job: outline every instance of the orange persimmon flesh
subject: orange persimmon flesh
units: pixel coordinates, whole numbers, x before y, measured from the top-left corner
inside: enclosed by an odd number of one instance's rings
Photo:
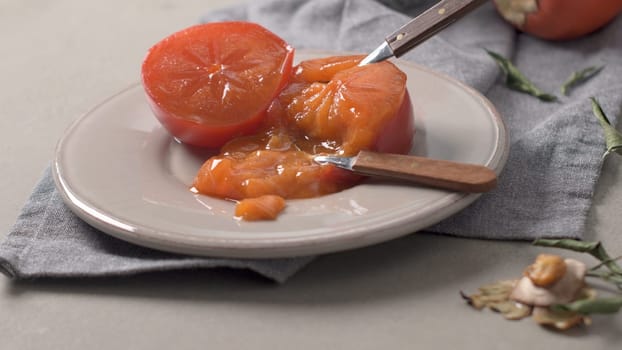
[[[238,200],[274,195],[284,198],[309,198],[340,191],[356,184],[361,177],[329,165],[319,165],[312,160],[315,155],[322,154],[355,155],[361,150],[376,150],[398,153],[407,153],[410,149],[414,131],[411,105],[406,89],[406,75],[390,62],[377,63],[362,67],[356,66],[363,56],[341,56],[305,61],[295,67],[293,76],[289,84],[273,102],[259,131],[254,135],[233,139],[222,148],[220,154],[207,160],[199,171],[194,182],[195,189],[200,193],[217,197]],[[251,206],[244,205],[245,210],[253,210]],[[252,212],[249,216],[260,214]]]
[[[235,216],[247,221],[268,220],[274,220],[285,207],[285,202],[284,198],[276,195],[264,195],[258,197],[245,199],[241,200],[237,205],[235,209]]]

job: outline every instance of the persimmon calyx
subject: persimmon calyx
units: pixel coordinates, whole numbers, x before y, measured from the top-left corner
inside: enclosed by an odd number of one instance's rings
[[[495,0],[499,12],[503,18],[520,28],[524,26],[528,14],[537,12],[539,9],[537,0]]]

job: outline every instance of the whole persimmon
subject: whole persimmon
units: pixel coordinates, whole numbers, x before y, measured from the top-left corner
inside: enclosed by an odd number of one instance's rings
[[[497,9],[503,18],[520,30],[540,38],[552,40],[565,40],[577,38],[595,31],[606,25],[622,11],[622,0],[494,0]]]

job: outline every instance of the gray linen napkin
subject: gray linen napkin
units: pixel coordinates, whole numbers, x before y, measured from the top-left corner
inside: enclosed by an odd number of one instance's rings
[[[163,252],[134,245],[107,235],[91,227],[72,213],[64,204],[60,195],[55,188],[49,167],[26,204],[12,231],[0,247],[0,270],[9,277],[17,279],[40,277],[84,277],[128,275],[144,272],[180,269],[223,267],[249,269],[278,282],[283,282],[289,277],[309,262],[311,258],[272,259],[268,260],[205,258]]]
[[[496,190],[483,196],[467,209],[432,227],[428,231],[459,236],[498,239],[533,239],[539,237],[582,237],[594,187],[599,175],[604,147],[602,131],[591,111],[590,96],[596,96],[612,121],[616,123],[622,104],[622,16],[603,30],[582,39],[559,43],[543,41],[523,34],[518,34],[496,14],[490,3],[482,7],[402,57],[447,74],[475,88],[488,97],[497,108],[507,124],[511,138],[510,155]],[[229,20],[246,20],[260,23],[284,38],[296,48],[309,48],[369,52],[382,42],[383,38],[409,19],[404,13],[414,15],[437,1],[382,0],[378,2],[346,0],[273,1],[211,13],[204,17],[204,21]],[[590,66],[607,65],[601,74],[556,103],[544,103],[530,96],[508,90],[501,81],[498,67],[485,52],[484,48],[497,52],[513,60],[528,77],[544,90],[558,94],[559,88],[572,72]]]
[[[468,237],[503,239],[532,239],[538,237],[581,237],[594,186],[599,174],[604,144],[598,124],[591,114],[588,96],[597,96],[614,123],[622,105],[622,20],[618,19],[604,30],[587,38],[563,43],[544,42],[524,35],[518,35],[498,17],[491,6],[486,5],[403,57],[447,74],[472,86],[489,97],[503,115],[511,134],[511,153],[497,189],[487,194],[464,211],[429,229],[433,232]],[[47,171],[24,208],[13,229],[0,247],[0,269],[11,278],[107,276],[173,269],[223,267],[246,268],[281,283],[313,259],[309,257],[272,260],[213,259],[165,253],[129,244],[97,231],[74,216],[63,204]],[[298,48],[368,52],[381,42],[386,35],[435,1],[365,0],[272,0],[211,12],[202,21],[245,20],[259,22]],[[485,53],[484,47],[513,59],[532,80],[546,90],[555,91],[571,72],[592,65],[606,64],[605,70],[597,77],[573,91],[572,96],[548,105],[529,96],[510,91],[501,84],[497,67]]]

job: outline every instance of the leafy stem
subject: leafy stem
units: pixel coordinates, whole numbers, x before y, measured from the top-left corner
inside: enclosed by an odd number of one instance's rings
[[[622,290],[622,275],[609,271],[597,271],[591,270],[586,273],[586,276],[598,278],[602,279],[602,280],[613,284],[620,290]]]
[[[551,308],[555,311],[573,311],[584,315],[593,314],[609,314],[618,312],[622,307],[622,296],[618,296],[614,297],[589,299],[581,299],[570,303],[553,305]]]
[[[577,252],[586,253],[596,258],[601,263],[588,270],[586,276],[598,278],[613,284],[620,290],[622,290],[622,268],[616,263],[621,257],[611,258],[601,242],[587,242],[570,239],[537,239],[532,243],[537,246],[551,247],[569,250]],[[619,311],[622,307],[622,295],[608,298],[582,299],[570,303],[555,305],[551,309],[558,311],[573,311],[581,314],[606,313],[614,313]],[[603,272],[602,268],[608,269]]]
[[[590,269],[592,271],[596,270],[603,266],[604,266],[608,263],[613,261],[617,261],[622,259],[622,256],[618,256],[618,257],[608,259],[595,266]]]
[[[600,73],[605,66],[592,66],[579,71],[573,73],[563,84],[560,89],[562,94],[567,96],[570,89],[574,88],[575,86],[585,82]]]
[[[612,272],[622,275],[622,268],[617,264],[616,259],[611,258],[603,246],[601,242],[587,242],[570,239],[537,239],[532,243],[537,246],[551,247],[575,251],[577,252],[588,253],[597,259]]]
[[[508,88],[534,96],[545,102],[552,102],[557,101],[557,97],[554,95],[546,93],[541,90],[524,75],[511,61],[497,53],[487,50],[486,51],[490,57],[492,57],[500,68],[505,74],[505,84]]]
[[[599,121],[603,130],[607,149],[603,156],[604,157],[613,152],[620,154],[622,154],[622,134],[615,129],[611,124],[605,113],[595,97],[591,97],[592,107],[593,112]]]

